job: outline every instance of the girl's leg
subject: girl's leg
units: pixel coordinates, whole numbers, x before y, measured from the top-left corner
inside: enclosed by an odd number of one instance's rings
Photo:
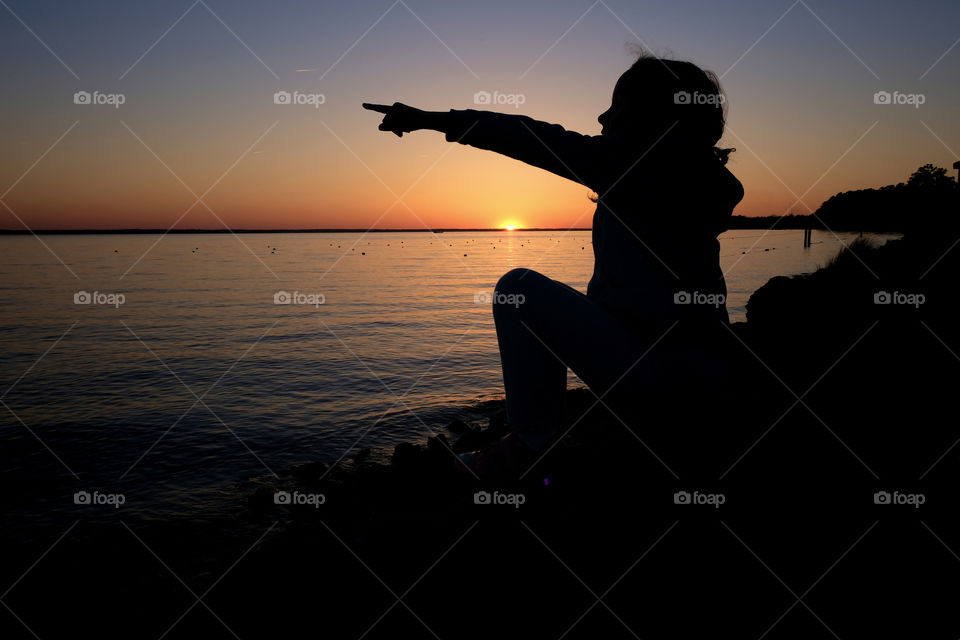
[[[543,450],[564,428],[564,396],[568,366],[599,395],[615,385],[625,389],[639,385],[649,388],[656,382],[658,365],[662,363],[661,353],[652,351],[644,355],[648,346],[622,326],[619,321],[579,291],[529,269],[514,269],[503,276],[497,284],[493,307],[502,365],[508,418],[511,428],[526,445],[535,450]],[[658,338],[653,335],[651,344]]]

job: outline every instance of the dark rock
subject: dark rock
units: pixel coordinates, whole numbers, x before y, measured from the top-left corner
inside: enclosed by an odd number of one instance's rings
[[[370,448],[364,448],[359,450],[354,454],[353,459],[354,464],[360,464],[367,460],[371,452]]]
[[[422,458],[422,447],[416,444],[403,442],[396,445],[391,460],[394,465],[400,467],[418,463]]]
[[[477,450],[491,439],[487,437],[486,432],[478,427],[463,435],[454,442],[452,448],[455,453],[460,453]]]
[[[489,418],[488,431],[496,435],[505,435],[509,430],[506,411],[502,409]]]
[[[255,511],[259,511],[270,508],[274,503],[274,489],[264,486],[260,486],[249,496],[247,501],[250,508]]]
[[[470,427],[464,422],[458,419],[456,419],[447,425],[446,429],[455,435],[462,435],[471,431]]]
[[[289,474],[298,480],[302,482],[316,481],[327,472],[328,467],[325,463],[317,461],[295,466],[290,469]]]
[[[447,438],[444,434],[438,434],[438,435],[428,438],[427,445],[427,451],[432,457],[437,458],[441,456],[451,456],[450,452],[452,448]]]

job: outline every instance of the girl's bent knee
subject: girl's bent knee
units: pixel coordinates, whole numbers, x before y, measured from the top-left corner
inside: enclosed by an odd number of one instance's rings
[[[497,283],[493,298],[493,314],[498,326],[505,322],[512,322],[522,317],[522,310],[531,295],[532,290],[544,276],[535,271],[524,268],[515,268],[503,275]]]
[[[533,285],[539,280],[546,277],[536,271],[526,268],[514,268],[506,273],[498,280],[495,291],[500,294],[506,295],[513,294],[522,294],[528,292]]]

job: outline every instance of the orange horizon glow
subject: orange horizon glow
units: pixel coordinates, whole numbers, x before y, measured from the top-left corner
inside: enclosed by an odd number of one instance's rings
[[[259,153],[246,155],[197,203],[194,194],[202,195],[265,129],[259,123],[220,129],[200,142],[186,134],[157,131],[135,117],[127,123],[171,170],[164,166],[126,130],[107,121],[98,127],[82,122],[34,168],[30,167],[58,135],[38,130],[0,159],[0,181],[13,187],[0,210],[0,230],[97,229],[259,229],[590,228],[595,207],[589,188],[492,152],[446,143],[440,133],[424,132],[392,140],[376,130],[377,120],[356,108],[357,114],[345,109],[344,122],[330,121],[336,136],[315,124],[280,124],[256,146]],[[744,146],[734,139],[729,146],[738,146],[728,166],[744,185],[746,197],[733,214],[748,216],[808,214],[836,192],[904,182],[919,165],[929,162],[948,167],[952,164],[920,137],[907,144],[887,145],[889,138],[878,131],[852,150],[836,168],[821,178],[824,169],[814,159],[840,156],[849,144],[839,133],[807,146],[800,155],[763,137]],[[543,114],[543,120],[565,123],[570,129],[592,133],[582,114],[571,111]],[[802,194],[810,183],[816,187],[798,203],[793,193]],[[736,134],[747,136],[734,120]],[[503,210],[512,211],[512,218],[500,217]]]

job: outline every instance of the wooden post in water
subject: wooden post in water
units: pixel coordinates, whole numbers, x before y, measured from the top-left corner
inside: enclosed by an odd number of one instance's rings
[[[958,192],[960,192],[960,161],[957,161],[953,163],[953,168],[958,171],[958,176],[957,180],[958,186]]]
[[[803,248],[809,248],[811,245],[812,234],[812,230],[809,225],[804,229],[803,240]]]

